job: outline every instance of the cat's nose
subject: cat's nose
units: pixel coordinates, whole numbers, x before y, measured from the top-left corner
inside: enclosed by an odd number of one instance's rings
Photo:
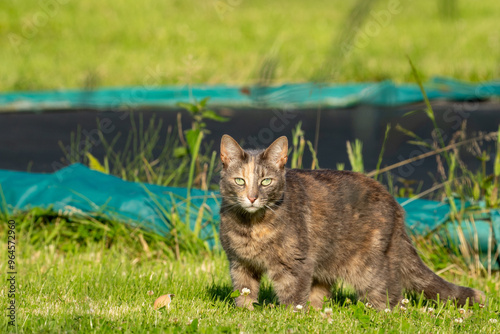
[[[254,203],[256,201],[257,197],[255,197],[247,196],[247,197],[251,203]]]

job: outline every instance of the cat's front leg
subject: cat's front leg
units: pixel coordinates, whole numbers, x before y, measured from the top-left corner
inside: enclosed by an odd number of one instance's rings
[[[234,289],[239,291],[241,295],[235,299],[236,307],[244,307],[250,310],[254,310],[253,303],[258,303],[258,297],[261,275],[261,273],[247,265],[236,260],[230,262],[230,271]]]
[[[312,270],[311,266],[301,263],[292,267],[285,265],[275,267],[271,270],[269,270],[269,276],[273,282],[275,291],[279,300],[280,304],[293,306],[295,310],[300,310],[306,306],[311,291],[312,277]]]

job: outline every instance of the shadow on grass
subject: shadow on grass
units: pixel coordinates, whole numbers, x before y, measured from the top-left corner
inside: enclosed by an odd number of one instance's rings
[[[207,287],[207,293],[211,300],[215,302],[219,301],[231,303],[234,307],[234,301],[230,296],[232,292],[232,286],[229,284],[221,284],[214,282],[213,282],[208,286]]]
[[[336,304],[341,306],[349,304],[348,300],[349,300],[355,304],[358,299],[358,297],[356,293],[352,290],[347,288],[339,287],[338,288],[334,288],[332,291],[331,298],[329,301],[331,301],[332,305]]]
[[[271,284],[267,283],[263,283],[265,284],[261,284],[261,288],[260,288],[258,300],[259,300],[259,304],[263,305],[267,305],[272,304],[277,305],[278,303],[278,299]]]
[[[233,291],[232,285],[225,283],[219,284],[221,283],[212,282],[207,288],[207,293],[211,300],[215,302],[218,301],[229,303],[233,306],[235,305],[234,298],[229,297]],[[260,289],[258,299],[259,304],[261,305],[278,304],[278,300],[276,295],[270,283],[262,283]]]
[[[215,302],[219,301],[231,304],[231,305],[235,307],[234,298],[229,297],[233,291],[232,285],[227,283],[220,283],[212,282],[207,288],[207,293],[211,300]],[[349,300],[355,303],[358,297],[354,291],[340,287],[332,291],[332,297],[329,301],[333,304],[342,305],[350,304]],[[277,305],[279,304],[278,299],[272,285],[268,282],[261,283],[258,299],[259,305],[267,305],[272,304]]]

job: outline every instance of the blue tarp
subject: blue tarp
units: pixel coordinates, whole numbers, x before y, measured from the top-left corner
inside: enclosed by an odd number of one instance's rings
[[[450,246],[456,246],[462,244],[459,233],[463,233],[463,237],[471,248],[479,250],[481,262],[487,267],[488,255],[488,244],[490,241],[494,243],[491,247],[491,256],[494,257],[494,255],[500,245],[500,209],[492,210],[481,210],[484,212],[472,214],[472,219],[466,215],[467,220],[459,222],[450,220],[450,213],[451,209],[449,204],[440,202],[420,199],[416,200],[401,198],[396,199],[402,205],[406,212],[406,224],[410,233],[424,236],[432,233],[441,238],[441,240]],[[500,270],[500,257],[491,265],[493,269]],[[457,200],[454,205],[459,208],[462,204]],[[464,203],[466,208],[470,203]]]
[[[60,211],[67,215],[73,214],[80,215],[103,216],[118,220],[132,226],[139,226],[164,236],[170,231],[170,215],[174,207],[181,221],[189,221],[190,228],[194,231],[200,206],[204,208],[202,236],[213,246],[213,237],[217,230],[219,219],[219,196],[217,192],[207,192],[195,189],[189,192],[191,202],[189,219],[186,215],[186,200],[189,191],[184,188],[166,187],[126,181],[114,176],[92,170],[80,164],[74,164],[51,174],[43,174],[0,170],[0,209],[3,195],[8,211],[23,210],[35,207],[50,208],[56,212]],[[424,235],[438,231],[457,244],[458,240],[457,228],[449,219],[450,206],[445,203],[421,199],[397,198],[398,202],[403,206],[406,212],[406,224],[410,233]],[[474,237],[477,231],[479,248],[485,253],[488,248],[488,241],[491,237],[500,246],[500,211],[497,210],[476,218],[474,226],[466,222],[460,223],[468,244],[474,245]],[[490,223],[493,227],[493,235],[490,234]],[[497,247],[493,247],[494,253]]]
[[[211,106],[247,107],[251,106],[280,107],[286,106],[298,108],[319,106],[332,107],[346,107],[362,104],[381,106],[395,106],[424,101],[419,87],[415,84],[395,84],[391,80],[375,83],[323,84],[306,83],[302,84],[287,84],[276,86],[251,86],[247,87],[218,85],[210,86],[194,86],[190,88],[183,86],[114,88],[90,90],[71,90],[0,93],[0,111],[8,111],[81,108],[112,109],[144,107],[174,107],[179,102],[189,102],[194,99],[200,100],[206,97],[210,97]],[[482,100],[500,96],[500,80],[481,83],[470,83],[444,78],[435,78],[424,85],[429,99],[444,99],[457,101],[474,100]]]
[[[102,216],[118,220],[135,227],[139,226],[161,235],[166,235],[170,230],[170,215],[173,208],[180,217],[185,217],[187,208],[185,200],[188,196],[188,190],[184,188],[168,187],[125,181],[117,177],[92,170],[80,164],[74,164],[52,174],[30,173],[4,170],[0,170],[0,184],[8,211],[23,210],[35,207],[50,208],[57,212],[61,212],[66,215],[81,215]],[[190,229],[194,230],[199,208],[203,206],[205,214],[202,221],[205,226],[201,232],[203,237],[210,239],[219,220],[219,205],[216,193],[193,189],[189,192],[190,198]],[[0,194],[0,209],[2,203]]]

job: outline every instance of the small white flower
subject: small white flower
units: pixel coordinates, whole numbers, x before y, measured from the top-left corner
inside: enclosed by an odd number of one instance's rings
[[[405,311],[408,309],[404,306],[400,306],[400,310],[404,312]]]
[[[496,323],[494,324],[498,323],[498,319],[491,318],[490,320],[489,318],[489,322],[492,323]]]
[[[463,322],[463,318],[457,318],[453,320],[457,323],[462,323]]]
[[[374,307],[373,306],[371,303],[367,302],[365,305],[366,307],[370,309]]]
[[[250,289],[246,288],[243,288],[241,292],[243,296],[248,296],[250,293],[251,292]]]
[[[430,313],[432,313],[436,310],[434,308],[430,307],[428,309],[427,307],[427,311]]]
[[[481,308],[484,308],[486,306],[483,304],[479,304],[480,309]]]
[[[331,315],[333,312],[332,308],[325,308],[324,313],[327,315]]]
[[[465,309],[461,308],[458,310],[460,314],[464,314],[465,313]]]
[[[409,302],[409,300],[405,298],[406,299],[404,299],[400,302],[404,305],[407,305]]]
[[[383,311],[386,313],[390,313],[391,311],[391,309],[389,308],[387,308]]]
[[[147,294],[150,296],[151,296],[155,293],[154,292],[150,290],[146,292],[148,293]]]
[[[298,310],[302,310],[303,308],[303,306],[299,304],[300,305],[296,305],[296,309]]]

